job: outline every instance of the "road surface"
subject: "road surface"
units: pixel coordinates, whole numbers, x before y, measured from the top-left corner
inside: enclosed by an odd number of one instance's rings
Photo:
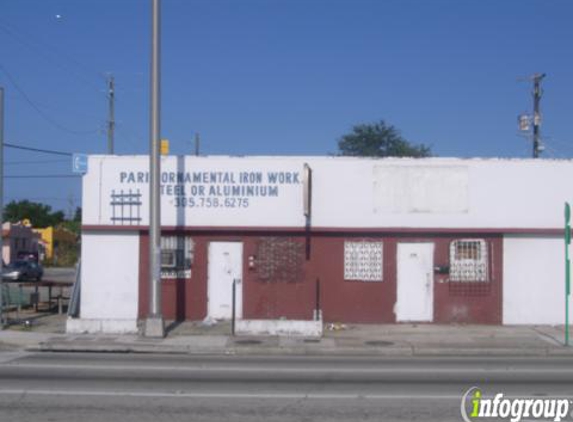
[[[429,358],[297,357],[287,356],[257,357],[124,354],[85,354],[8,352],[0,354],[0,421],[56,421],[60,422],[129,421],[225,421],[229,422],[250,421],[461,421],[460,406],[462,396],[471,386],[478,386],[487,394],[503,393],[507,397],[573,397],[573,358],[518,359],[496,358]]]
[[[61,282],[72,283],[75,281],[75,274],[76,270],[75,267],[44,267],[44,274],[43,279],[47,281]]]

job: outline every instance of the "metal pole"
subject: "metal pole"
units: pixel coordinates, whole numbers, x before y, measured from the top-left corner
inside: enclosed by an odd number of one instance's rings
[[[164,337],[165,333],[161,305],[161,275],[160,216],[160,0],[152,0],[152,46],[151,69],[151,99],[150,144],[150,210],[149,233],[149,313],[145,327],[145,336],[152,337]]]
[[[200,154],[200,137],[199,133],[196,133],[195,136],[195,156],[199,156]]]
[[[4,141],[4,88],[0,86],[0,266],[3,266],[3,195],[3,163]],[[3,279],[0,274],[0,329],[4,328],[3,295]]]
[[[235,329],[236,309],[236,279],[234,279],[232,285],[232,320],[231,333],[233,337],[235,334]]]
[[[320,280],[318,277],[316,280],[316,300],[315,307],[316,315],[315,320],[318,320],[319,318],[320,306]]]
[[[565,346],[569,346],[569,307],[570,285],[570,267],[569,250],[569,246],[571,242],[571,232],[570,221],[571,211],[570,206],[567,201],[565,204],[565,231],[564,235],[565,243]]]
[[[539,106],[542,93],[540,86],[541,80],[546,76],[543,72],[542,74],[535,74],[533,77],[534,84],[533,97],[534,102],[533,125],[533,158],[538,158],[540,151],[540,130],[541,118]]]
[[[114,130],[115,126],[114,109],[114,98],[115,94],[114,89],[114,76],[110,75],[108,82],[109,86],[109,109],[108,132],[108,154],[114,154]]]

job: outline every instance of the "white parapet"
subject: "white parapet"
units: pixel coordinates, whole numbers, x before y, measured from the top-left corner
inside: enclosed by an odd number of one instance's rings
[[[138,333],[137,320],[127,319],[92,319],[72,318],[68,318],[66,322],[66,333],[71,334],[99,334],[103,333],[114,334],[133,334]]]
[[[322,320],[261,320],[237,320],[235,326],[235,335],[258,335],[281,336],[321,337],[323,333],[323,325]]]

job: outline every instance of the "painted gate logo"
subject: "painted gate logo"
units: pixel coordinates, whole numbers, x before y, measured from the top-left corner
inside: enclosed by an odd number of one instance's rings
[[[484,398],[481,390],[477,387],[473,387],[466,391],[462,398],[460,410],[462,418],[466,422],[472,422],[489,418],[498,418],[495,420],[508,420],[512,422],[520,422],[524,417],[528,420],[536,419],[541,420],[551,420],[557,422],[561,421],[568,415],[571,402],[567,399],[527,398],[504,398],[504,393],[497,393],[489,398]]]

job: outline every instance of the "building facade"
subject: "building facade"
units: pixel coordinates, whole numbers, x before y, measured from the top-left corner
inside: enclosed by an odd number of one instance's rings
[[[3,234],[2,257],[3,263],[7,265],[20,258],[25,258],[29,255],[35,256],[36,260],[38,258],[39,244],[39,235],[34,232],[29,221],[26,220],[16,223],[6,222],[2,224]]]
[[[573,161],[477,159],[376,159],[329,157],[161,157],[162,299],[164,318],[183,320],[223,319],[231,317],[234,287],[236,316],[248,319],[311,319],[318,308],[326,322],[385,323],[408,322],[498,324],[563,324],[565,303],[564,290],[563,202],[573,199],[565,184],[573,175]],[[147,156],[90,156],[83,182],[82,278],[80,318],[68,321],[69,332],[134,332],[148,311],[149,181]]]
[[[77,235],[66,229],[61,227],[56,227],[51,226],[44,228],[40,228],[34,229],[34,232],[38,233],[41,239],[41,243],[44,251],[42,259],[47,260],[52,263],[57,264],[60,250],[66,251],[76,246],[77,244]]]

